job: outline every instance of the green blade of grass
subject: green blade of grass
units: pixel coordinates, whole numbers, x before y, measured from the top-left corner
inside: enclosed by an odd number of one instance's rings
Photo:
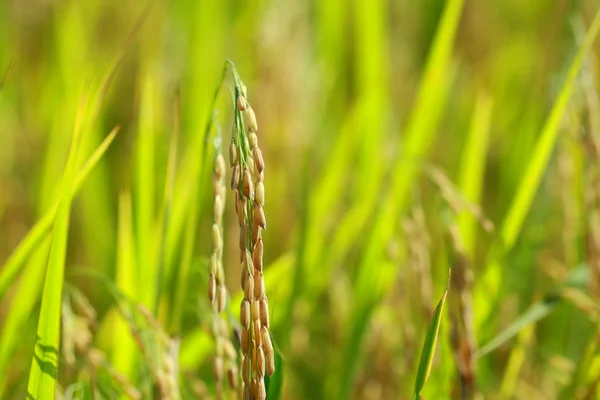
[[[188,189],[187,195],[177,196],[178,192],[174,189],[170,218],[168,228],[179,225],[178,221],[183,221],[185,229],[183,236],[182,258],[178,267],[171,270],[171,281],[177,283],[171,296],[172,302],[172,311],[169,316],[170,320],[170,331],[179,331],[187,294],[186,283],[189,278],[193,256],[200,208],[204,204],[200,185],[192,185],[191,189],[184,178],[182,182]],[[191,159],[191,164],[187,164],[186,172],[190,171],[193,175],[181,175],[195,182],[204,182],[203,178],[209,169],[208,165],[210,158],[207,153],[210,150],[206,144],[210,142],[211,133],[214,129],[216,103],[230,65],[226,62],[223,68],[221,77],[214,91],[210,111],[210,115],[207,119],[203,134],[197,136],[203,145],[198,148],[194,145]],[[169,265],[169,253],[173,253],[174,245],[169,242],[169,229],[165,233],[165,265]],[[185,216],[185,221],[177,217],[177,215]]]
[[[499,246],[492,254],[482,279],[482,283],[475,288],[475,298],[495,299],[502,283],[502,257],[512,249],[521,232],[523,225],[528,214],[555,146],[560,125],[580,70],[587,54],[590,50],[600,29],[600,8],[597,12],[583,44],[579,49],[569,68],[568,73],[557,98],[546,121],[524,174],[519,185],[501,229]],[[491,306],[495,301],[479,302],[476,317],[480,325],[493,313]]]
[[[165,258],[166,236],[167,228],[170,223],[170,219],[174,185],[175,181],[176,169],[178,154],[179,130],[179,117],[180,113],[179,98],[179,93],[176,93],[173,110],[174,121],[173,126],[173,130],[170,136],[169,149],[163,199],[161,210],[160,226],[158,230],[160,233],[160,248],[158,274],[157,282],[158,292],[155,301],[155,312],[158,312],[162,295],[166,285],[165,278],[170,276],[171,270],[170,266]],[[167,291],[169,301],[175,294],[176,290],[169,290]]]
[[[123,192],[119,198],[119,217],[118,238],[117,257],[116,280],[116,287],[126,296],[130,298],[136,298],[137,291],[136,276],[138,271],[135,264],[135,246],[133,237],[131,196],[129,192]],[[129,329],[127,325],[124,321],[117,319],[113,328],[114,334],[113,344],[114,348],[112,360],[115,368],[129,378],[132,378],[134,362],[136,356],[135,349],[135,343],[129,334]]]
[[[23,270],[22,276],[14,289],[14,294],[10,301],[10,310],[17,310],[8,313],[3,322],[0,332],[0,376],[6,376],[17,368],[25,374],[29,366],[28,362],[31,355],[31,351],[36,335],[27,336],[23,334],[24,327],[31,326],[31,316],[35,312],[44,278],[43,269],[47,261],[51,239],[50,235],[45,235],[40,244],[33,249],[32,253]],[[16,352],[26,347],[30,348],[27,354],[27,361],[19,365],[15,365],[14,360]],[[0,379],[0,398],[4,398],[8,383],[7,379]]]
[[[580,48],[569,68],[566,80],[564,82],[557,99],[544,126],[536,145],[534,152],[524,174],[510,208],[501,231],[502,243],[506,250],[511,250],[521,231],[522,226],[528,213],[555,145],[562,118],[572,93],[574,85],[586,55],[594,43],[600,27],[600,9],[599,9],[586,36],[584,43]]]
[[[55,398],[55,390],[58,366],[58,353],[60,337],[60,329],[62,294],[69,228],[70,213],[78,152],[82,128],[85,116],[85,96],[78,112],[70,150],[61,186],[61,198],[54,224],[52,241],[49,254],[36,339],[28,384],[28,396],[38,400],[51,399]]]
[[[402,144],[401,155],[394,166],[393,179],[389,193],[381,211],[377,214],[371,233],[367,238],[366,249],[360,262],[355,291],[355,305],[350,325],[352,327],[345,347],[341,372],[341,380],[338,385],[340,398],[348,398],[351,390],[353,377],[358,363],[358,355],[362,339],[374,308],[384,292],[370,289],[384,279],[383,275],[390,273],[384,268],[380,268],[383,248],[393,236],[400,217],[405,211],[409,202],[411,187],[418,174],[421,160],[428,154],[436,132],[437,124],[447,100],[451,79],[456,72],[451,60],[452,50],[463,6],[464,0],[447,1],[428,59],[414,107],[408,123]],[[344,245],[351,249],[350,244],[356,241],[350,241]],[[336,237],[333,244],[334,250],[338,241]],[[359,234],[365,235],[362,229]]]
[[[445,304],[448,292],[448,285],[434,312],[432,321],[428,329],[423,347],[421,353],[419,364],[415,381],[414,392],[414,400],[420,400],[420,394],[430,374],[435,350],[440,328],[443,309]]]
[[[490,353],[515,336],[525,327],[538,322],[553,312],[556,308],[563,300],[559,294],[552,293],[545,296],[545,298],[539,302],[532,305],[519,317],[486,344],[478,349],[475,355],[478,359]],[[589,283],[588,267],[585,265],[580,265],[573,269],[561,287],[580,288],[586,287]]]
[[[562,299],[558,296],[548,296],[546,299],[529,307],[530,308],[516,320],[501,332],[488,343],[480,348],[476,353],[476,357],[480,358],[490,353],[495,350],[518,334],[523,328],[538,322],[547,316],[559,305]]]
[[[27,258],[46,236],[51,228],[57,214],[62,197],[60,195],[59,198],[49,210],[45,213],[25,236],[11,254],[0,271],[0,301],[4,296],[15,280]],[[72,197],[76,194],[85,180],[89,175],[102,157],[115,138],[119,128],[117,125],[110,133],[84,164],[78,173],[74,181],[71,193]]]
[[[284,376],[284,361],[280,350],[277,344],[271,336],[274,348],[275,370],[274,374],[269,377],[265,377],[266,390],[267,394],[267,398],[270,400],[277,400],[281,399],[282,395],[283,384]]]
[[[141,83],[139,122],[136,149],[136,157],[134,203],[137,253],[137,264],[144,267],[140,270],[141,274],[139,278],[141,286],[145,288],[140,299],[143,304],[152,309],[155,301],[158,264],[156,260],[154,237],[155,227],[155,179],[156,171],[155,166],[156,138],[158,102],[158,84],[150,71],[145,71],[142,76]]]
[[[466,200],[474,204],[479,205],[481,196],[483,179],[485,172],[485,165],[489,139],[492,114],[493,101],[488,95],[483,92],[478,96],[473,114],[472,122],[467,141],[464,151],[460,171],[460,182],[459,187],[461,192]],[[472,213],[464,212],[459,215],[458,222],[460,229],[460,235],[463,241],[465,252],[472,258],[475,248],[477,222]]]

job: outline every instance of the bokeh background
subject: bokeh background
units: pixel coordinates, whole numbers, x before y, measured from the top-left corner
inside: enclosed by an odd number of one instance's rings
[[[181,341],[179,360],[182,397],[213,397],[211,319],[206,299],[206,265],[210,250],[211,198],[210,167],[215,141],[204,141],[205,128],[213,113],[226,144],[231,130],[231,78],[228,74],[212,109],[226,59],[234,60],[258,119],[260,144],[265,157],[268,229],[264,232],[267,285],[273,323],[272,333],[284,359],[282,399],[411,399],[419,359],[432,312],[445,290],[450,266],[458,282],[451,284],[425,398],[496,398],[517,399],[596,398],[600,371],[595,355],[598,332],[598,229],[596,196],[600,166],[596,145],[600,142],[596,44],[587,52],[559,118],[548,164],[543,163],[540,183],[522,183],[542,144],[539,140],[599,4],[594,0],[250,1],[144,1],[2,0],[0,8],[0,152],[0,260],[6,261],[25,235],[56,201],[78,107],[84,92],[93,97],[114,68],[115,73],[94,119],[85,128],[82,151],[86,158],[116,124],[121,125],[117,137],[73,200],[66,281],[83,292],[97,312],[93,343],[138,386],[142,375],[124,361],[119,345],[128,335],[105,286],[77,272],[93,270],[107,277],[135,301],[151,306],[152,292],[164,293],[156,317],[167,334]],[[45,238],[28,254],[0,305],[0,398],[22,398],[30,369],[49,243]],[[226,203],[225,262],[232,316],[238,312],[239,272],[236,218],[230,196]],[[504,225],[521,191],[534,197],[514,231]],[[139,277],[158,268],[164,258],[167,278],[159,290]],[[178,134],[175,179],[166,174],[172,135]],[[91,376],[59,373],[60,391]],[[164,203],[165,193],[172,181],[172,203]],[[495,340],[492,350],[474,353]],[[131,361],[140,356],[133,345]]]

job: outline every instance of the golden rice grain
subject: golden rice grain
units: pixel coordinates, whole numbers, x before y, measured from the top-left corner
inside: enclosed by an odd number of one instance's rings
[[[224,338],[223,343],[223,354],[225,354],[226,358],[229,359],[234,359],[237,357],[237,353],[231,341],[226,338]]]
[[[261,228],[266,230],[267,225],[265,216],[264,211],[262,207],[259,202],[254,202],[254,224],[260,226]]]
[[[238,161],[238,157],[237,148],[235,144],[233,143],[231,143],[229,147],[230,166],[233,167]]]
[[[242,330],[240,338],[240,344],[242,351],[243,354],[248,354],[249,346],[249,329],[243,328],[242,329]]]
[[[261,324],[266,327],[269,328],[269,317],[268,300],[266,296],[263,296],[259,301],[260,316]]]
[[[264,379],[259,379],[258,382],[258,386],[256,395],[256,399],[259,400],[266,400],[266,390],[264,382]]]
[[[246,124],[251,131],[257,132],[258,128],[256,118],[254,111],[250,105],[248,105],[245,111],[245,120]]]
[[[250,304],[248,300],[244,299],[241,304],[240,311],[240,320],[241,324],[245,329],[249,329],[251,318],[250,320],[251,315],[250,310]]]
[[[251,390],[253,398],[254,400],[258,399],[259,387],[258,378],[254,377],[256,378],[252,378],[251,386]]]
[[[221,249],[222,242],[221,241],[221,236],[219,227],[217,224],[213,224],[212,230],[212,234],[213,248],[216,250]]]
[[[224,177],[226,172],[225,167],[225,162],[223,156],[220,154],[218,154],[215,159],[215,172],[216,176],[220,179]]]
[[[264,326],[261,326],[261,343],[265,352],[265,353],[272,352],[273,348],[269,332],[266,326],[262,325]]]
[[[208,285],[208,298],[210,303],[213,304],[215,300],[216,294],[216,280],[215,275],[211,274],[210,276],[209,274]]]
[[[215,254],[214,252],[211,256],[209,264],[209,274],[212,275],[216,275],[217,270],[218,266],[218,261],[216,252]]]
[[[227,370],[228,381],[231,388],[235,390],[238,386],[238,368],[232,365]]]
[[[215,221],[217,224],[221,222],[221,220],[223,213],[223,203],[221,199],[221,196],[217,194],[215,197],[213,210],[214,216]]]
[[[262,206],[264,206],[265,202],[265,196],[264,183],[262,182],[258,182],[255,188],[255,201],[256,201]]]
[[[239,111],[245,111],[247,107],[247,103],[245,97],[241,95],[237,97],[237,106]]]
[[[256,300],[251,303],[251,316],[253,321],[258,320],[259,320],[260,316],[259,303],[260,302]]]
[[[248,168],[244,168],[243,173],[243,179],[242,183],[243,189],[243,194],[244,194],[246,198],[252,198],[254,195],[254,190],[250,172]]]
[[[251,175],[254,175],[255,171],[255,166],[253,158],[249,158],[247,161],[247,163],[248,169]]]
[[[259,346],[261,345],[261,336],[260,332],[261,328],[261,322],[257,319],[253,321],[253,336],[255,339],[256,345]]]
[[[258,238],[258,239],[255,243],[253,253],[253,262],[254,266],[257,270],[262,271],[263,267],[263,251],[264,251],[262,238]]]
[[[223,361],[221,357],[218,356],[213,359],[213,373],[217,382],[221,381],[223,376]]]
[[[261,230],[260,226],[253,224],[252,229],[252,239],[253,243],[255,243],[259,240],[260,236]]]
[[[251,151],[255,149],[253,148],[256,148],[258,144],[258,138],[256,134],[256,133],[251,131],[247,136],[248,136],[248,141],[249,147]]]
[[[248,385],[250,378],[250,359],[249,355],[247,355],[243,357],[242,368],[242,378],[244,383]]]
[[[257,359],[256,363],[257,371],[259,377],[264,377],[265,373],[265,363],[266,365],[265,355],[263,351],[262,347],[258,347],[257,352]]]
[[[217,310],[219,313],[223,311],[224,311],[226,305],[227,293],[226,287],[222,284],[219,284],[217,288]]]
[[[235,189],[239,186],[241,175],[241,169],[239,164],[237,164],[233,166],[233,167],[231,179],[231,190]]]
[[[263,272],[257,269],[255,269],[254,276],[254,297],[257,299],[261,297],[261,296],[265,294],[265,284],[264,279]]]
[[[244,262],[242,265],[241,276],[241,287],[244,288],[245,288],[245,286],[246,280],[248,276],[248,272]]]
[[[253,276],[250,275],[246,280],[244,293],[245,297],[248,301],[253,301],[254,299],[254,283]]]
[[[274,353],[275,352],[271,351],[265,354],[266,362],[266,372],[268,376],[271,376],[274,372],[275,370]]]
[[[256,174],[260,174],[263,172],[264,168],[264,160],[262,154],[262,153],[259,147],[255,147],[253,150],[253,156],[255,164]]]

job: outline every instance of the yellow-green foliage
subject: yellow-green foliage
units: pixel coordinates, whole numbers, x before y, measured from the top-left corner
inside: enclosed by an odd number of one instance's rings
[[[234,124],[250,129],[264,159],[264,176],[251,165],[245,136],[233,132],[254,186],[261,181],[259,201],[247,193],[248,209],[270,222],[262,234],[259,282],[265,319],[249,337],[257,339],[264,331],[268,357],[256,342],[247,358],[259,360],[251,377],[269,376],[258,387],[271,399],[356,399],[597,398],[600,364],[597,354],[600,323],[600,109],[597,61],[600,16],[597,1],[360,0],[228,2],[214,0],[131,2],[111,0],[0,1],[0,398],[217,398],[217,391],[233,396],[226,383],[243,369],[240,347],[240,230],[252,244],[252,218],[240,229],[233,192],[228,190],[214,246],[213,205],[216,193],[213,184],[215,152],[227,153]],[[218,315],[208,301],[207,288],[217,270],[219,288]],[[234,112],[236,94],[245,93],[253,111]],[[233,169],[228,164],[218,181],[229,183]],[[251,193],[247,177],[240,187]]]

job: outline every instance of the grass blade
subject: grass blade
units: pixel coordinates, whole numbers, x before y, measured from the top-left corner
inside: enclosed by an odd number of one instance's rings
[[[477,99],[473,115],[471,127],[465,147],[460,172],[460,190],[466,200],[479,206],[482,190],[483,179],[485,174],[485,166],[489,141],[491,120],[492,116],[493,100],[486,93],[482,92]],[[466,253],[472,258],[475,249],[477,221],[471,213],[463,212],[459,217],[458,221],[460,229],[460,235],[464,244]]]
[[[445,304],[448,292],[448,285],[434,312],[432,321],[428,329],[422,351],[415,381],[414,396],[415,400],[419,400],[421,392],[428,378],[430,373],[440,327],[443,309]]]
[[[500,245],[493,251],[480,283],[475,290],[475,298],[496,298],[503,280],[502,271],[502,257],[512,249],[520,234],[526,218],[529,212],[556,143],[561,122],[586,55],[591,48],[600,29],[600,8],[597,12],[583,44],[579,49],[569,68],[567,76],[543,128],[522,178],[500,231]],[[494,301],[479,302],[477,316],[478,324],[484,324],[493,311],[492,305]]]
[[[522,315],[488,343],[479,349],[476,354],[477,357],[482,357],[490,353],[495,350],[518,334],[522,329],[530,325],[538,322],[550,314],[558,305],[561,301],[560,296],[548,296],[547,298],[540,302],[533,305]]]
[[[123,192],[119,198],[119,222],[117,260],[116,279],[116,286],[124,295],[130,298],[136,298],[136,281],[137,269],[135,263],[135,246],[133,238],[131,194],[128,192]],[[116,324],[113,328],[114,332],[114,341],[113,362],[116,369],[130,378],[132,377],[133,366],[136,355],[135,350],[135,343],[129,335],[129,329],[126,323],[121,320],[116,320]]]
[[[4,265],[0,270],[0,301],[3,298],[7,291],[15,280],[27,258],[31,253],[42,241],[48,233],[56,217],[61,200],[61,196],[55,203],[24,237],[16,248],[11,254]],[[116,126],[110,133],[84,164],[75,178],[71,192],[72,197],[76,194],[85,180],[89,175],[102,157],[115,138],[120,126]]]
[[[599,9],[587,34],[584,42],[577,53],[575,58],[569,68],[567,77],[556,101],[545,124],[537,143],[533,154],[513,200],[501,231],[501,237],[506,250],[510,250],[516,241],[521,231],[522,226],[530,208],[555,145],[562,118],[570,98],[578,75],[586,55],[593,45],[600,28],[600,9]]]
[[[159,105],[159,89],[153,75],[149,72],[144,72],[141,79],[140,105],[136,151],[134,203],[136,237],[137,245],[137,264],[144,267],[139,278],[142,287],[146,288],[140,299],[143,304],[152,309],[155,301],[158,264],[156,260],[157,255],[154,251],[155,247],[155,199],[156,151],[156,135]]]
[[[28,386],[28,396],[41,400],[54,398],[58,365],[58,352],[60,337],[60,329],[62,294],[66,256],[73,185],[74,185],[76,166],[81,133],[85,112],[85,96],[78,112],[72,141],[67,163],[62,181],[61,192],[61,197],[54,226],[44,285],[41,308]]]
[[[275,358],[275,371],[273,375],[265,378],[267,397],[270,400],[277,400],[281,399],[283,386],[284,374],[284,361],[281,352],[279,348],[272,337],[271,338],[274,346]]]
[[[402,155],[394,166],[392,186],[386,200],[377,215],[370,235],[367,240],[365,253],[360,262],[355,291],[355,303],[351,324],[351,328],[342,363],[341,380],[338,385],[340,398],[348,398],[358,363],[358,354],[362,339],[374,308],[383,292],[376,293],[371,289],[384,279],[383,275],[389,273],[385,268],[373,268],[374,265],[382,265],[381,258],[383,251],[382,243],[387,243],[393,236],[399,219],[405,211],[410,199],[411,187],[419,171],[420,162],[428,153],[436,133],[438,123],[448,96],[451,79],[456,71],[451,59],[454,42],[464,2],[463,0],[447,1],[428,59],[414,107],[407,126],[402,144]],[[334,252],[337,243],[334,238]]]
[[[545,296],[543,300],[533,305],[511,324],[497,335],[489,342],[478,350],[475,355],[478,358],[483,357],[496,349],[515,336],[524,328],[538,322],[553,312],[556,308],[563,300],[560,294],[552,293]],[[559,293],[562,288],[585,288],[589,283],[589,279],[587,266],[583,265],[574,268],[559,289]]]
[[[10,309],[19,312],[9,312],[3,322],[0,332],[0,376],[8,376],[12,371],[19,370],[25,375],[29,366],[26,361],[17,366],[14,362],[15,355],[20,349],[31,348],[35,339],[35,334],[24,334],[24,327],[31,327],[32,317],[36,309],[44,279],[43,270],[48,258],[51,239],[50,235],[47,235],[33,251],[23,270],[22,274],[10,300]],[[8,394],[4,392],[9,384],[8,379],[0,379],[0,398],[4,398]],[[32,352],[28,351],[27,358],[27,362]]]

